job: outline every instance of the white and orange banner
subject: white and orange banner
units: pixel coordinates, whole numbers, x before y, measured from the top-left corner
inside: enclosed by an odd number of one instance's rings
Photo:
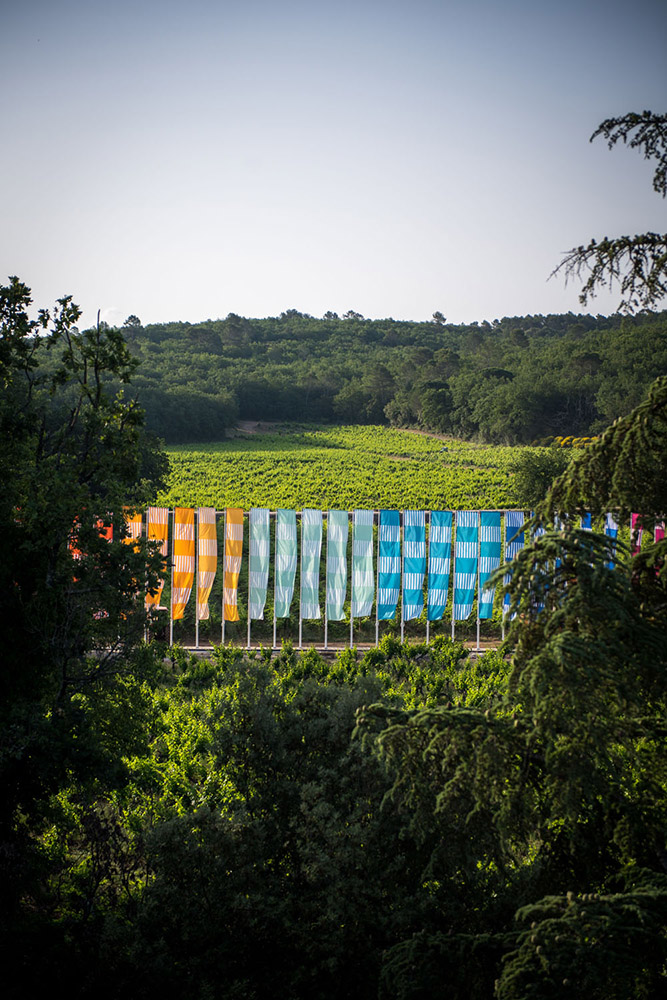
[[[223,616],[226,621],[239,621],[238,605],[238,583],[241,564],[243,540],[243,510],[238,508],[228,508],[226,512],[225,545]]]
[[[149,541],[156,541],[160,543],[159,548],[160,554],[166,558],[168,554],[168,520],[169,512],[167,508],[149,507],[147,521],[147,537]],[[156,593],[146,595],[146,606],[158,608],[164,585],[164,580],[160,580]]]
[[[175,507],[174,512],[173,541],[173,574],[171,608],[171,614],[172,620],[182,619],[194,583],[195,557],[194,508]]]
[[[210,507],[197,508],[198,535],[197,608],[197,620],[204,620],[209,618],[209,607],[208,602],[216,574],[217,564],[217,548],[216,515],[215,509]]]
[[[142,513],[135,511],[129,514],[126,510],[125,515],[125,526],[126,534],[122,541],[126,544],[133,544],[142,537]]]

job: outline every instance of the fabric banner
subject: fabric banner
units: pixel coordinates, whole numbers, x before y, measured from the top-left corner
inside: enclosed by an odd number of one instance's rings
[[[263,619],[267,593],[270,555],[270,513],[268,508],[251,508],[249,514],[249,586],[248,615],[250,619]]]
[[[426,566],[425,512],[416,510],[403,510],[404,552],[402,607],[402,617],[404,621],[419,618],[423,609],[424,600],[423,589]]]
[[[643,527],[640,519],[640,515],[636,513],[631,513],[631,548],[633,556],[638,554],[641,548],[643,533]]]
[[[143,530],[143,520],[141,512],[125,513],[125,535],[122,540],[126,544],[135,544],[137,540],[142,537]]]
[[[158,549],[161,555],[166,558],[168,554],[168,519],[169,513],[168,508],[148,507],[148,517],[147,540],[159,542]],[[158,609],[167,610],[161,608],[160,603],[165,580],[160,580],[155,594],[146,594],[146,605]]]
[[[328,620],[339,621],[345,616],[343,611],[347,585],[347,550],[349,527],[349,520],[347,511],[335,510],[329,510],[327,521],[327,596],[326,611]]]
[[[619,525],[618,524],[611,513],[607,513],[605,517],[604,530],[605,535],[613,540],[612,552],[615,554],[616,549],[615,542],[618,536]],[[615,564],[613,560],[611,560],[605,564],[608,569],[613,569]]]
[[[499,511],[482,511],[480,529],[480,556],[479,579],[478,613],[480,619],[488,619],[492,618],[495,592],[495,587],[484,589],[484,585],[493,572],[497,570],[500,564],[501,552],[501,516]]]
[[[216,574],[217,566],[217,546],[216,513],[214,508],[209,507],[201,508],[197,508],[198,539],[197,598],[197,620],[205,620],[209,618],[209,598]]]
[[[276,514],[275,569],[275,588],[274,611],[276,619],[289,616],[293,594],[297,562],[296,514],[294,510],[278,509]]]
[[[505,511],[505,562],[510,563],[524,546],[525,542],[525,534],[523,530],[524,520],[524,511]],[[510,595],[506,593],[503,599],[503,605],[504,613],[508,611],[510,604]],[[511,571],[504,575],[504,583],[506,587],[509,584],[511,576]]]
[[[189,599],[194,581],[195,557],[194,508],[175,507],[174,513],[172,551],[174,564],[171,603],[171,616],[173,620],[183,619],[185,607]]]
[[[446,608],[450,574],[452,531],[452,511],[431,511],[429,541],[428,582],[427,612],[429,621],[436,621],[443,618]]]
[[[351,613],[352,617],[365,617],[370,615],[375,594],[373,567],[373,511],[361,510],[354,510],[353,533],[352,576],[352,600]]]
[[[465,620],[471,614],[474,598],[477,575],[478,559],[478,511],[458,511],[456,518],[455,567],[453,609],[453,619],[457,621]]]
[[[656,543],[664,540],[665,534],[665,521],[656,521],[655,527],[654,538],[654,542]]]
[[[592,530],[592,514],[588,512],[581,515],[581,528],[587,530]]]
[[[300,590],[300,615],[302,619],[319,619],[321,615],[319,601],[319,575],[322,539],[322,526],[323,522],[321,510],[311,509],[303,509],[301,517],[301,567]]]
[[[400,515],[398,511],[392,510],[379,510],[378,585],[377,606],[378,620],[387,620],[395,617],[400,589],[401,561],[400,546]]]
[[[223,584],[224,590],[224,621],[239,621],[238,602],[238,583],[241,565],[243,541],[243,510],[238,508],[227,508],[226,513],[224,574]]]

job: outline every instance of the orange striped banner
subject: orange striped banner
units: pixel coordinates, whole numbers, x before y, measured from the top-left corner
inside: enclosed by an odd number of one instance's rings
[[[159,550],[162,556],[167,557],[168,553],[168,508],[148,507],[148,522],[147,537],[149,541],[156,541],[160,543]],[[146,606],[158,608],[164,585],[164,580],[160,580],[156,594],[146,594]]]
[[[198,508],[197,512],[198,530],[198,569],[197,592],[197,620],[209,619],[209,607],[208,602],[216,573],[217,565],[217,541],[215,508]]]
[[[224,594],[224,620],[229,621],[239,621],[238,603],[238,583],[242,556],[243,536],[243,510],[236,508],[227,508],[226,513],[225,551]]]
[[[127,513],[125,511],[125,523],[126,535],[123,539],[124,544],[133,544],[142,537],[142,516],[140,512]]]
[[[172,620],[183,619],[184,611],[190,596],[194,580],[195,556],[194,509],[177,507],[174,510],[174,524],[173,547],[174,568],[172,590]]]

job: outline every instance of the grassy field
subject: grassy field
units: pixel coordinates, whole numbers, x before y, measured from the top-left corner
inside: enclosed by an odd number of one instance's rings
[[[332,508],[490,509],[516,506],[511,467],[517,448],[482,445],[377,426],[334,426],[322,427],[283,425],[253,433],[246,432],[217,444],[172,446],[167,449],[172,466],[168,486],[157,501],[164,505],[243,507]]]
[[[333,426],[276,425],[271,427],[248,425],[233,438],[214,444],[169,447],[171,472],[167,489],[157,499],[161,505],[240,507],[247,511],[254,506],[300,508],[377,509],[485,509],[517,507],[511,470],[518,448],[477,445],[457,440],[375,426]],[[239,594],[240,622],[226,624],[226,642],[246,644],[248,542],[246,517]],[[211,619],[200,624],[201,641],[220,642],[222,574],[218,571],[211,600]],[[252,622],[252,642],[270,643],[272,630],[274,569],[272,558],[265,620]],[[297,640],[299,575],[298,569],[291,617],[279,621],[277,638]],[[194,636],[193,609],[191,600],[184,621],[175,623],[175,640],[190,644]],[[345,622],[330,623],[329,641],[346,642],[349,636],[349,579]],[[368,619],[356,619],[354,638],[358,642],[375,640],[374,614]],[[303,622],[304,642],[322,642],[322,620]],[[497,638],[500,631],[500,609],[497,605],[493,620],[483,623],[483,636]],[[406,623],[406,637],[423,640],[426,622],[422,620]],[[451,598],[444,621],[432,624],[431,635],[450,634]],[[457,623],[457,638],[473,636],[474,614],[467,623]],[[380,635],[399,633],[399,621],[381,623]],[[324,606],[325,548],[323,544],[320,578],[321,601]],[[222,518],[218,525],[219,546],[222,550]],[[163,603],[168,603],[169,585],[167,581]]]

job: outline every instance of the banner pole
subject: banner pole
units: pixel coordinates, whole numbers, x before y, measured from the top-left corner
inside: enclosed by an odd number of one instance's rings
[[[401,529],[402,531],[401,558],[401,645],[404,641],[405,605],[404,598],[405,583],[404,578],[405,550],[405,511],[403,510],[399,514],[400,519],[399,530],[399,540],[401,540]]]
[[[298,613],[299,617],[298,628],[298,648],[302,650],[302,599],[303,577],[303,509],[300,518],[296,518],[300,521],[301,528],[300,537],[297,541],[297,563],[299,570],[299,592]],[[301,544],[300,551],[298,544],[300,539]]]
[[[272,648],[276,649],[277,637],[276,601],[277,587],[277,569],[278,547],[277,526],[278,522],[277,509],[274,513],[274,588],[273,611],[273,643]]]
[[[199,508],[197,508],[195,516],[196,518],[196,540],[195,559],[196,563],[195,568],[195,648],[199,650],[199,604],[198,600],[199,592],[199,535],[200,531]]]
[[[480,619],[479,606],[481,598],[480,583],[481,574],[480,573],[481,549],[481,509],[478,513],[478,528],[477,551],[477,617],[476,626],[477,632],[476,651],[480,652]]]
[[[173,585],[174,577],[175,527],[175,508],[172,512],[172,533],[170,585],[170,647],[173,646],[173,604],[174,590]]]
[[[146,601],[147,595],[146,592],[144,602],[144,607],[146,615],[144,634],[144,639],[145,643],[148,643],[148,638],[149,634],[148,625],[149,618],[148,611],[148,605]],[[145,514],[145,526],[146,542],[148,542],[149,518],[148,507]]]
[[[380,543],[381,521],[381,511],[378,510],[377,546],[376,561],[376,612],[375,635],[375,645],[377,646],[379,642],[379,576],[380,554]]]
[[[429,607],[428,595],[429,595],[430,544],[431,511],[427,511],[425,514],[426,527],[428,527],[428,539],[426,557],[426,639],[426,643],[429,644],[430,632]]]
[[[455,603],[456,581],[456,530],[458,521],[457,517],[458,511],[453,511],[453,518],[452,547],[452,608],[451,637],[453,642],[455,638]]]
[[[225,587],[226,565],[227,558],[226,551],[226,507],[223,511],[223,574],[222,597],[222,612],[221,635],[221,643],[224,648],[225,642]]]
[[[328,558],[330,534],[330,524],[327,516],[327,531],[325,565],[325,591],[324,614],[324,649],[328,650],[328,605],[329,583],[329,562]]]

